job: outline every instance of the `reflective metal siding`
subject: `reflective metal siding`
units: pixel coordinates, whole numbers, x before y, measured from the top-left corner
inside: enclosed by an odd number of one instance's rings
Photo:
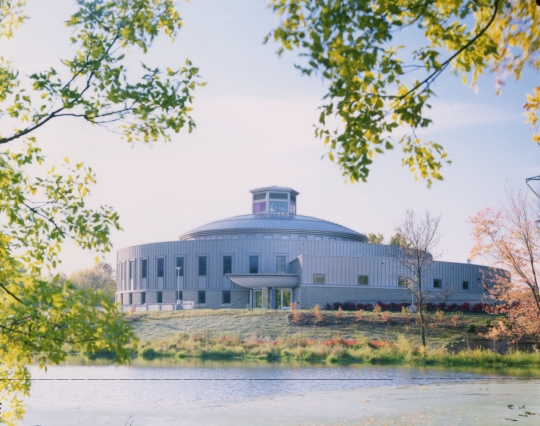
[[[301,256],[302,262],[294,262],[294,268],[302,268],[302,284],[313,284],[313,273],[324,273],[326,285],[357,286],[357,275],[369,275],[370,286],[397,288],[397,276],[407,274],[396,260],[388,257],[391,247],[372,244],[352,242],[301,240],[269,240],[226,239],[222,240],[208,240],[178,241],[148,244],[118,250],[117,275],[117,289],[121,291],[120,286],[121,275],[119,269],[124,261],[136,259],[134,285],[135,289],[157,289],[157,280],[156,259],[160,256],[165,257],[165,266],[164,289],[176,289],[176,283],[174,259],[176,255],[184,256],[184,289],[197,289],[199,285],[197,257],[202,254],[208,256],[207,267],[207,289],[219,289],[223,286],[222,263],[222,254],[233,255],[233,273],[249,273],[248,256],[251,254],[260,256],[259,265],[259,273],[275,273],[275,254],[286,255],[288,264]],[[490,268],[474,265],[445,262],[435,262],[433,269],[426,274],[426,288],[432,288],[434,278],[440,278],[451,286],[453,291],[468,293],[483,292],[478,278],[482,278],[481,272]],[[140,258],[148,258],[147,286],[142,288],[141,277]],[[461,289],[462,281],[469,281],[469,291]],[[232,284],[231,289],[242,288]]]
[[[185,239],[203,235],[224,233],[235,231],[246,231],[262,233],[266,232],[323,233],[347,236],[352,239],[360,241],[368,241],[365,236],[355,231],[335,223],[311,217],[298,215],[288,214],[273,213],[271,214],[257,214],[237,216],[213,222],[194,229],[183,235],[180,239]]]

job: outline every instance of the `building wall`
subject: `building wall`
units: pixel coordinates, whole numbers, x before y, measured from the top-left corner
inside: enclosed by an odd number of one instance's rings
[[[293,291],[293,300],[299,302],[302,308],[311,307],[315,304],[341,302],[349,300],[388,301],[409,301],[411,296],[406,295],[407,290],[398,286],[398,276],[406,274],[392,256],[396,247],[356,242],[300,240],[258,239],[234,239],[179,241],[140,245],[119,250],[117,256],[117,300],[124,304],[129,302],[129,293],[133,293],[131,304],[140,303],[140,291],[146,292],[146,303],[157,303],[157,292],[162,291],[162,303],[175,303],[175,291],[179,285],[184,300],[197,301],[197,291],[205,289],[207,296],[206,308],[221,308],[221,290],[229,289],[240,296],[232,296],[232,308],[245,308],[249,301],[249,291],[232,283],[223,274],[223,256],[232,255],[232,273],[247,274],[249,270],[249,255],[259,256],[259,273],[276,274],[276,256],[285,256],[288,264],[287,273],[299,274],[301,286]],[[465,301],[479,300],[484,293],[482,286],[483,274],[490,269],[477,265],[443,262],[435,262],[432,271],[426,275],[426,288],[432,287],[434,278],[441,278],[443,286],[451,290],[452,298]],[[200,256],[207,256],[207,276],[198,276],[198,260]],[[176,278],[175,259],[178,255],[184,257],[183,277]],[[164,278],[157,280],[157,258],[164,258]],[[325,274],[325,284],[320,286],[313,282],[313,274]],[[141,259],[147,259],[147,278],[141,278]],[[358,275],[369,275],[368,286],[358,285]],[[469,291],[461,290],[462,281],[469,281]]]

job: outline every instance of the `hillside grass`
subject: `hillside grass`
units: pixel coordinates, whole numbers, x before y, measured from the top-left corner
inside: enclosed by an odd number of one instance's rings
[[[463,341],[474,338],[487,330],[490,322],[497,318],[491,315],[468,313],[460,315],[452,321],[453,313],[438,314],[430,313],[427,317],[427,331],[428,347],[425,353],[421,348],[417,315],[408,313],[384,313],[364,312],[361,319],[353,312],[322,311],[318,320],[313,310],[299,310],[296,319],[291,311],[253,310],[194,310],[185,311],[132,313],[127,316],[139,339],[139,345],[134,354],[145,359],[153,359],[157,357],[232,360],[304,361],[313,362],[462,366],[475,366],[491,368],[540,368],[540,351],[525,352],[514,349],[503,355],[489,349],[464,346]],[[452,354],[447,348],[461,341],[461,351]],[[473,333],[467,333],[471,326],[477,330]]]
[[[135,313],[127,316],[133,327],[141,343],[171,338],[180,333],[195,334],[210,336],[227,336],[246,340],[254,337],[274,340],[294,338],[315,340],[340,339],[355,339],[359,337],[370,339],[397,341],[399,335],[403,335],[414,345],[420,345],[420,328],[416,316],[412,314],[391,313],[386,323],[383,315],[365,311],[361,322],[355,318],[355,312],[342,312],[341,320],[337,311],[322,311],[323,321],[318,323],[311,310],[300,310],[300,321],[295,321],[290,311],[254,310],[222,310],[201,310]],[[491,316],[484,314],[462,314],[456,327],[451,321],[452,314],[446,314],[441,322],[433,314],[429,314],[427,331],[428,345],[429,349],[437,349],[463,339],[469,326],[474,325],[479,332],[487,330],[486,321],[493,320]]]
[[[316,340],[297,337],[273,340],[269,338],[262,339],[254,337],[243,339],[237,337],[215,336],[182,333],[172,337],[142,343],[138,355],[145,359],[153,359],[157,357],[245,360],[288,361],[300,361],[334,363],[400,364],[417,365],[470,366],[489,368],[540,368],[540,352],[531,352],[511,351],[504,355],[495,353],[488,349],[477,349],[451,354],[442,348],[429,350],[424,352],[414,345],[403,335],[399,335],[396,342],[390,342],[366,339],[359,336],[357,339],[338,339]]]

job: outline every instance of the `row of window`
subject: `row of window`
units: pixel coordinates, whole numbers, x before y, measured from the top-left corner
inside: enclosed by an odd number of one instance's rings
[[[325,274],[313,274],[313,284],[325,284]],[[369,277],[366,275],[357,275],[357,285],[369,285]],[[407,287],[409,282],[408,277],[398,277],[398,285],[400,286]],[[442,279],[434,279],[433,284],[433,288],[442,288]],[[469,281],[462,281],[462,290],[469,290]]]
[[[231,304],[231,290],[222,290],[222,304]],[[202,290],[197,292],[197,304],[206,304],[206,291]],[[163,292],[157,292],[157,303],[163,303]],[[182,291],[176,291],[175,294],[176,300],[182,300],[183,296]],[[140,293],[141,297],[141,304],[146,304],[146,293],[142,292],[144,293]],[[129,305],[133,304],[133,294],[129,292],[128,301]]]
[[[185,276],[185,256],[176,256],[174,265],[176,278]],[[208,268],[208,256],[198,256],[197,260],[198,276],[206,276]],[[248,255],[249,274],[259,274],[259,255]],[[286,274],[286,256],[275,256],[275,270],[277,274]],[[222,273],[223,275],[232,273],[232,255],[222,256]],[[156,260],[156,274],[157,278],[164,278],[165,274],[165,257],[158,257]],[[141,278],[144,279],[148,278],[148,259],[141,259]],[[135,260],[130,260],[128,268],[128,277],[131,281],[135,275]],[[123,279],[123,270],[121,273]]]
[[[196,240],[200,240],[223,239],[239,239],[239,235],[221,236],[216,236],[196,237],[192,239]],[[329,237],[328,240],[333,241],[342,241],[346,242],[351,240],[345,238]],[[256,234],[246,234],[241,236],[251,240],[257,239]],[[275,239],[273,234],[264,234],[263,239],[267,240],[271,240]],[[281,240],[291,240],[291,235],[280,235]],[[298,235],[298,240],[307,240],[309,236],[305,235]],[[323,241],[323,236],[315,236],[312,238],[316,241]]]

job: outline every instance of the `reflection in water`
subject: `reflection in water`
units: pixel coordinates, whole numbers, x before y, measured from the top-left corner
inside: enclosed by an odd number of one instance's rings
[[[31,400],[38,400],[42,403],[77,405],[82,400],[87,404],[121,404],[139,401],[184,404],[195,401],[227,400],[268,395],[391,385],[404,385],[516,376],[523,377],[540,377],[540,371],[519,369],[493,370],[477,368],[455,368],[392,366],[376,366],[359,364],[343,365],[333,365],[298,363],[243,362],[190,359],[181,360],[163,359],[148,361],[137,359],[129,366],[115,366],[108,360],[89,361],[89,359],[72,357],[60,366],[49,366],[47,373],[32,367],[32,378],[36,380],[32,383]]]

